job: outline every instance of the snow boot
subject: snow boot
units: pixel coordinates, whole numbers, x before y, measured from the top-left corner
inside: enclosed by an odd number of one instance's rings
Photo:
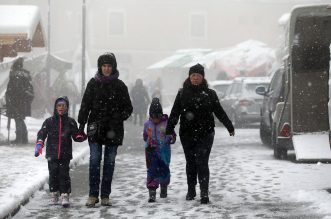
[[[194,199],[196,196],[196,191],[195,186],[190,186],[189,185],[188,190],[186,197],[186,200],[194,200]]]
[[[101,205],[104,206],[112,206],[112,204],[109,198],[102,198],[101,201]]]
[[[58,204],[59,198],[59,192],[51,192],[51,203],[55,205],[56,204]]]
[[[69,199],[69,194],[67,193],[63,193],[62,195],[61,193],[62,202],[62,206],[66,208],[70,206]]]
[[[167,196],[167,186],[161,186],[160,194],[160,198],[166,198]]]
[[[156,200],[156,190],[154,189],[149,189],[149,197],[148,202],[151,203],[155,202]]]
[[[204,189],[202,190],[201,191],[201,195],[200,193],[201,198],[200,202],[202,203],[200,204],[208,204],[209,203],[208,190]]]
[[[94,197],[90,196],[87,201],[85,205],[88,207],[95,207],[95,204],[99,202],[99,199],[96,197]]]

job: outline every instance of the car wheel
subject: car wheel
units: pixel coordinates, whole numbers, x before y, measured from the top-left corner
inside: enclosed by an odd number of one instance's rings
[[[267,131],[265,126],[264,126],[262,122],[260,124],[260,138],[263,144],[269,146],[271,146],[271,133]]]

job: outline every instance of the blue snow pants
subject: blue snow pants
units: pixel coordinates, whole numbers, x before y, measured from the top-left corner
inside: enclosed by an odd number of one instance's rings
[[[170,169],[169,169],[171,154],[170,150],[170,146],[165,146],[167,147],[162,147],[161,149],[157,148],[153,150],[151,150],[145,149],[146,162],[147,170],[147,181],[146,185],[148,189],[157,189],[160,184],[162,188],[169,185],[170,181]]]

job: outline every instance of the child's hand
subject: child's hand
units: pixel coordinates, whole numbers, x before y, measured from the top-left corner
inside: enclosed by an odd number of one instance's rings
[[[174,144],[176,140],[176,137],[172,135],[166,135],[165,140],[166,144]]]
[[[41,153],[42,155],[43,141],[42,140],[38,140],[35,147],[35,155],[34,153],[35,157],[38,157]]]
[[[87,139],[87,135],[83,132],[81,133],[76,134],[76,136],[75,137],[78,142],[82,142],[86,140]]]

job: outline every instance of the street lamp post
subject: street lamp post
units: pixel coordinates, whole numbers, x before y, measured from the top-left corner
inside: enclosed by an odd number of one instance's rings
[[[87,1],[83,0],[82,11],[82,70],[81,91],[81,95],[83,96],[85,89],[85,73],[86,55],[85,56],[86,47],[85,49],[86,43],[86,2]]]
[[[46,66],[46,87],[50,87],[50,60],[51,46],[50,42],[51,38],[51,20],[50,16],[51,6],[51,0],[48,0],[48,25],[47,32],[48,34],[47,39],[48,37],[47,44],[47,49]]]

